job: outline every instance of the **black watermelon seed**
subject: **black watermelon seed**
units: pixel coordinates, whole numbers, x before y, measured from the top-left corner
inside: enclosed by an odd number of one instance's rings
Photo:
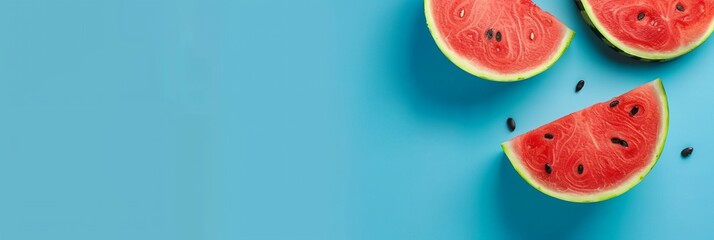
[[[645,17],[645,13],[644,12],[640,12],[637,16],[637,19],[638,21],[643,19]]]
[[[580,91],[584,86],[585,82],[584,80],[580,80],[576,85],[575,91],[576,93]]]
[[[546,133],[545,135],[544,133],[544,137],[547,139],[553,139],[554,136],[550,133]]]
[[[628,143],[624,140],[614,137],[612,139],[611,137],[611,142],[615,144],[618,144],[625,147],[628,147]]]
[[[492,29],[488,29],[486,32],[486,38],[490,40],[491,39],[493,38],[493,31]]]
[[[619,101],[617,100],[613,101],[609,104],[610,107],[614,107],[618,105],[619,103]]]
[[[513,118],[508,118],[507,121],[507,125],[509,130],[512,132],[515,130],[516,126],[515,121],[514,122]]]
[[[550,164],[548,163],[545,164],[545,169],[546,173],[550,174],[552,172],[552,168]]]
[[[687,157],[693,153],[693,147],[688,147],[684,149],[681,152],[681,156],[683,157]]]
[[[677,4],[676,7],[677,10],[681,12],[685,11],[684,10],[684,8],[681,4]]]
[[[631,109],[630,114],[632,116],[633,116],[637,114],[639,110],[639,106],[635,106]]]
[[[577,172],[578,170],[578,174],[582,174],[584,169],[583,165],[581,163],[579,166],[578,164]]]
[[[501,38],[502,38],[500,31],[498,33],[497,31],[495,37],[497,42],[501,42]]]

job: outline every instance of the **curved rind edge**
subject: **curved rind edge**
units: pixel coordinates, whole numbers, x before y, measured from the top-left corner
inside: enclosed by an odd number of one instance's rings
[[[589,4],[588,0],[575,0],[577,6],[583,17],[592,30],[605,44],[624,55],[642,61],[659,62],[672,60],[676,58],[684,55],[692,51],[705,42],[714,31],[714,19],[710,22],[709,31],[705,34],[696,42],[671,53],[652,53],[628,47],[623,43],[615,38],[607,31],[601,27],[601,25],[595,16],[592,9]]]
[[[549,60],[538,66],[528,71],[512,74],[502,74],[486,69],[480,69],[470,64],[468,59],[464,59],[450,49],[441,39],[441,37],[438,31],[432,28],[436,28],[430,12],[431,0],[424,0],[424,8],[427,25],[431,35],[441,52],[454,64],[461,69],[477,77],[487,80],[499,82],[512,82],[524,80],[532,77],[543,72],[553,66],[568,48],[574,36],[575,32],[566,26],[564,36],[557,50]]]
[[[654,167],[658,161],[664,148],[668,132],[669,120],[669,110],[667,96],[663,85],[661,79],[658,78],[646,84],[652,85],[659,94],[662,108],[662,125],[659,136],[658,143],[654,150],[656,152],[649,166],[644,167],[640,172],[635,174],[620,185],[620,187],[599,193],[585,196],[557,192],[549,189],[536,182],[523,167],[519,156],[515,152],[511,151],[511,141],[503,142],[501,146],[508,159],[518,174],[533,187],[539,191],[549,196],[566,201],[578,203],[592,203],[607,200],[618,196],[628,191],[641,182],[649,173]]]

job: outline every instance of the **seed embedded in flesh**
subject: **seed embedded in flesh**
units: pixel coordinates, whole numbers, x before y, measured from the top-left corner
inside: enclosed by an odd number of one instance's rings
[[[639,106],[635,106],[631,109],[630,114],[632,116],[633,116],[637,114],[639,110]]]
[[[580,91],[584,86],[585,82],[584,80],[580,80],[576,85],[575,91],[576,93]]]
[[[464,18],[463,17],[465,13],[465,10],[463,9],[461,9],[459,16],[460,18]]]
[[[681,152],[681,156],[683,157],[687,157],[693,153],[693,147],[688,147],[684,149]]]
[[[534,40],[535,36],[534,32],[531,32],[530,35],[530,40]]]
[[[637,16],[637,19],[638,21],[643,19],[645,17],[645,13],[644,12],[640,12]]]
[[[684,8],[681,4],[677,4],[676,7],[677,10],[681,12],[685,11],[684,10]]]
[[[489,39],[489,40],[493,38],[493,29],[488,29],[486,32],[486,38]]]
[[[582,164],[579,164],[577,169],[578,173],[578,174],[582,174],[584,170],[584,168]]]
[[[552,168],[550,164],[548,163],[545,164],[545,169],[546,173],[550,174],[552,172]]]
[[[618,105],[619,103],[619,101],[617,100],[613,101],[609,104],[610,107],[614,107]]]
[[[624,140],[620,139],[616,137],[612,137],[614,138],[611,138],[611,142],[615,144],[618,144],[624,147],[628,147],[628,143]]]
[[[554,136],[550,133],[546,133],[545,135],[544,133],[544,137],[547,139],[553,139]]]
[[[497,42],[501,42],[502,37],[500,31],[498,33],[497,31],[495,37]]]
[[[512,132],[515,130],[516,126],[515,122],[513,118],[508,118],[507,121],[507,125],[509,130]]]

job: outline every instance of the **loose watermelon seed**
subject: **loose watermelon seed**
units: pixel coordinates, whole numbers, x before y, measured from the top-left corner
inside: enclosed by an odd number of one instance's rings
[[[585,82],[584,80],[580,80],[576,85],[575,91],[576,93],[580,91],[584,86]]]
[[[681,12],[685,11],[684,10],[684,8],[681,4],[677,4],[676,7],[677,10]]]
[[[637,114],[639,110],[639,106],[635,106],[631,109],[630,114],[632,116],[633,116]]]
[[[584,170],[584,168],[582,164],[579,164],[578,167],[577,172],[578,170],[578,174],[582,174]]]
[[[489,38],[489,40],[493,38],[493,31],[492,29],[488,29],[486,32],[486,36],[488,40]]]
[[[550,133],[547,133],[543,136],[547,139],[553,139],[554,136]]]
[[[515,130],[516,126],[515,121],[514,122],[513,118],[508,118],[507,121],[507,125],[510,131],[513,132]]]
[[[500,31],[496,33],[495,38],[496,36],[496,41],[499,42],[501,42],[501,37],[502,39]]]
[[[638,22],[639,21],[641,20],[645,17],[645,13],[644,12],[640,12],[637,17]]]
[[[550,164],[548,163],[545,164],[545,169],[546,173],[550,174],[552,172],[552,168]]]
[[[617,100],[613,101],[612,101],[609,106],[612,107],[614,107],[618,105],[619,103],[619,101]]]
[[[688,147],[684,149],[681,152],[681,156],[683,157],[687,157],[693,153],[693,147]]]

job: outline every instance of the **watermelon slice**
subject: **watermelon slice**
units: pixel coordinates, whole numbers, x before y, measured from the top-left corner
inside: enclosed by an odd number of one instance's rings
[[[517,172],[532,186],[546,194],[559,199],[575,202],[597,202],[615,197],[631,189],[645,177],[656,163],[664,146],[668,127],[668,104],[662,82],[658,79],[605,102],[599,103],[564,117],[502,143],[502,147]]]
[[[687,53],[694,49],[705,41],[714,29],[714,0],[640,0],[636,1],[628,0],[576,0],[576,4],[584,17],[594,31],[607,44],[614,49],[628,56],[645,61],[661,61],[671,59]]]
[[[497,81],[514,81],[526,79],[544,71],[556,62],[568,46],[575,33],[550,14],[542,10],[529,0],[425,0],[425,12],[427,24],[434,39],[440,49],[452,62],[465,71],[482,78]]]

